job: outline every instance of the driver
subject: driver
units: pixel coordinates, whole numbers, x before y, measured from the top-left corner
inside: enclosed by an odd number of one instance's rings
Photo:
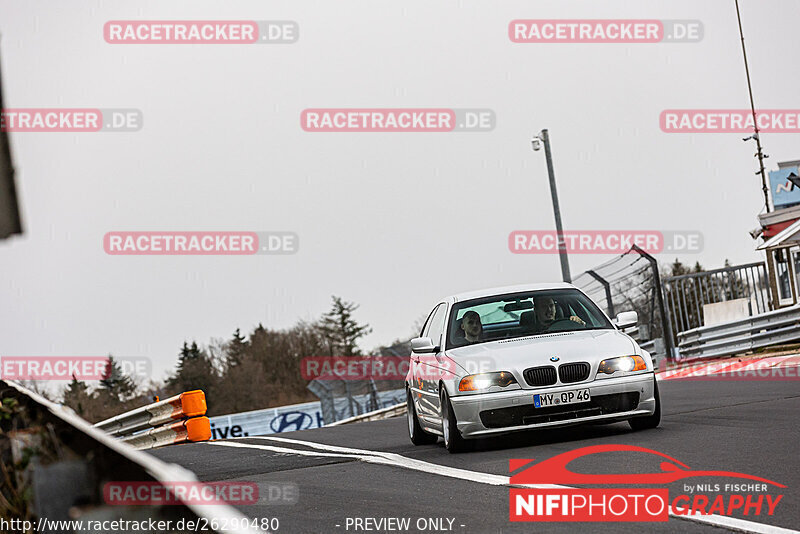
[[[481,320],[479,314],[476,312],[471,310],[464,314],[460,327],[464,332],[467,343],[474,343],[480,341],[483,333]]]
[[[548,331],[550,327],[556,320],[556,305],[554,299],[550,297],[543,296],[534,298],[535,328],[536,333],[543,333]],[[574,315],[569,317],[570,320],[585,326],[585,322],[579,317]]]

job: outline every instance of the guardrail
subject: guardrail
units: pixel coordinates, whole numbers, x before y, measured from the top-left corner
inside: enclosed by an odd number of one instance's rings
[[[325,425],[326,427],[335,426],[356,422],[379,420],[399,416],[405,413],[407,404],[403,402],[377,410],[356,416],[344,419]]]
[[[746,352],[761,348],[800,340],[800,305],[793,306],[752,316],[748,318],[721,324],[696,328],[678,334],[680,355],[685,359],[693,359],[723,356]]]
[[[193,390],[116,416],[95,424],[94,427],[104,431],[139,449],[146,449],[189,441],[205,441],[211,438],[210,420],[205,416],[207,408],[205,396],[203,390]]]
[[[198,517],[209,531],[241,534],[262,532],[255,523],[226,503],[200,504],[185,499],[178,493],[174,493],[177,506],[164,506],[159,504],[113,505],[104,501],[104,487],[110,478],[125,481],[158,482],[166,488],[182,483],[201,485],[191,472],[174,464],[168,464],[149,454],[139,451],[93,426],[78,416],[70,409],[52,402],[10,380],[0,380],[0,394],[3,400],[14,399],[29,415],[28,419],[36,428],[29,427],[24,420],[15,420],[13,413],[8,425],[19,430],[10,432],[4,436],[12,439],[22,439],[34,433],[44,434],[58,440],[58,459],[48,458],[47,466],[36,460],[35,450],[23,478],[30,477],[26,492],[34,505],[34,517],[60,521],[75,520],[107,522],[119,519],[160,520],[172,520],[170,532],[178,532],[174,528],[178,520],[192,520],[198,525]]]
[[[657,370],[666,365],[667,357],[663,338],[658,338],[644,342],[638,342],[639,346],[650,354],[653,360],[655,370]]]
[[[122,441],[138,449],[147,449],[190,441],[193,442],[206,441],[211,438],[210,422],[207,417],[197,417],[151,429],[145,432],[121,438]]]

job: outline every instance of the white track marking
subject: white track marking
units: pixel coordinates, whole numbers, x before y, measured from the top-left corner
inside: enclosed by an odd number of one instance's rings
[[[394,453],[329,445],[308,441],[269,436],[253,436],[239,439],[256,439],[303,446],[315,449],[315,451],[300,450],[292,448],[227,441],[213,441],[208,443],[212,445],[240,448],[250,448],[304,456],[353,458],[364,462],[398,467],[480,483],[498,486],[511,486],[510,477],[455,468],[410,458]],[[740,532],[756,534],[800,534],[799,531],[726,516],[697,514],[691,515],[677,514],[671,506],[668,514],[678,519],[696,522]],[[514,485],[514,486],[541,489],[576,489],[569,486],[546,484]]]
[[[355,459],[369,463],[386,465],[403,468],[480,483],[498,486],[505,486],[510,485],[510,477],[472,471],[435,464],[413,459],[396,454],[339,447],[314,447],[318,449],[326,448],[332,452],[307,451],[290,448],[225,441],[213,441],[208,444],[232,447],[261,449],[274,452],[294,454],[304,456],[329,457],[342,457]],[[547,484],[527,485],[523,487],[534,487],[538,489],[558,489],[567,487]],[[299,444],[312,443],[310,442],[294,442]]]

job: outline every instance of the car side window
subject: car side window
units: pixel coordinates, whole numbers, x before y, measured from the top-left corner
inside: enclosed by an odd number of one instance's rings
[[[434,315],[438,308],[437,305],[429,314],[424,325],[423,326],[421,331],[419,335],[421,337],[427,337],[429,331],[432,323],[432,319]]]
[[[432,316],[430,322],[430,327],[427,334],[424,336],[430,338],[435,346],[442,346],[442,340],[441,338],[444,331],[444,327],[446,310],[446,304],[442,303],[437,307]]]

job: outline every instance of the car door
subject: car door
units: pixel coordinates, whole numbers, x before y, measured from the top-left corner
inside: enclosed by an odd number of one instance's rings
[[[421,359],[423,354],[412,352],[410,358],[410,377],[411,375],[410,386],[413,400],[417,414],[421,417],[426,414],[426,405],[430,404],[422,401],[425,392],[423,381],[424,374]],[[440,305],[436,305],[430,312],[419,334],[419,337],[427,337],[431,327],[433,318]]]
[[[444,331],[447,309],[446,303],[441,303],[436,307],[431,316],[423,336],[431,338],[433,345],[440,348],[437,352],[418,354],[418,382],[420,386],[419,405],[419,414],[421,418],[430,420],[438,423],[439,413],[438,383],[442,372],[440,360],[444,350]]]

